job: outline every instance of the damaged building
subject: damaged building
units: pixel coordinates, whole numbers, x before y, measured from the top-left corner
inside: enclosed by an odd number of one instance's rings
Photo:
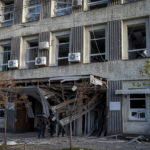
[[[27,98],[24,103],[32,102],[30,106],[23,105],[21,109],[9,110],[8,115],[8,130],[12,132],[33,131],[38,128],[38,116],[44,112],[48,117],[52,114],[56,115],[57,120],[65,129],[67,134],[69,134],[69,128],[70,116],[72,116],[72,125],[73,135],[78,136],[88,136],[93,135],[98,136],[102,136],[114,134],[150,134],[150,81],[140,75],[139,71],[143,69],[150,55],[150,0],[0,0],[0,71],[14,78],[19,88],[19,95],[26,94]],[[0,109],[0,128],[3,129],[4,113],[5,109]],[[62,114],[66,116],[61,118]],[[57,125],[56,130],[60,127]]]

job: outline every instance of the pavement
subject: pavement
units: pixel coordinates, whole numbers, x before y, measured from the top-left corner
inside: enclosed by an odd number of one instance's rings
[[[37,137],[37,133],[33,132],[29,132],[31,133],[13,134],[8,133],[7,135],[7,139],[8,145],[11,145],[11,150],[60,150],[63,148],[69,147],[70,139],[68,136],[63,137],[59,137],[55,136],[53,138],[48,135],[46,135],[46,138],[42,138],[38,139]],[[150,142],[135,142],[127,145],[128,141],[123,139],[119,139],[104,137],[73,137],[73,147],[90,148],[88,149],[97,150],[150,150]],[[3,142],[3,138],[4,136],[1,132],[0,137],[0,146]]]

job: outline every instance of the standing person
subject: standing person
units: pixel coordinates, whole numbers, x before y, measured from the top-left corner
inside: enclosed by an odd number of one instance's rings
[[[53,136],[56,131],[56,117],[54,116],[50,116],[50,136],[53,137]]]
[[[45,113],[43,113],[41,117],[40,115],[40,121],[39,128],[40,126],[38,137],[39,139],[41,135],[43,139],[44,137],[45,139],[45,132],[47,123],[48,125],[48,120]]]
[[[58,137],[61,133],[63,138],[65,133],[64,126],[62,126],[59,122],[59,126],[57,127],[59,127],[58,132]],[[64,118],[65,118],[65,113],[62,113],[60,116],[60,120]]]

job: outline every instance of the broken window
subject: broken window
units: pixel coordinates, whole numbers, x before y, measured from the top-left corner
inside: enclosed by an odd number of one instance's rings
[[[57,50],[58,48],[58,64],[59,66],[68,65],[69,64],[68,59],[69,48],[70,50],[69,46],[70,48],[70,39],[68,34],[67,36],[66,36],[59,38],[58,39],[58,43],[57,48],[58,46]]]
[[[88,5],[89,8],[92,9],[101,8],[102,7],[107,6],[108,0],[89,0]]]
[[[144,24],[140,24],[142,25],[130,26],[128,28],[128,51],[129,59],[134,59],[145,58],[147,54],[146,45],[146,25]]]
[[[5,2],[2,8],[2,26],[9,26],[13,24],[14,9],[14,1],[10,1],[6,3]]]
[[[0,118],[4,118],[5,110],[4,109],[0,109]]]
[[[38,53],[39,49],[38,40],[34,40],[36,41],[30,41],[28,42],[27,55],[27,61],[28,69],[31,69],[36,68],[35,63],[35,58],[38,57]]]
[[[2,50],[3,48],[1,55],[2,61],[1,68],[2,66],[2,71],[8,71],[9,70],[8,65],[8,60],[10,60],[11,50],[11,46],[9,45],[11,44],[2,46]]]
[[[35,0],[28,0],[27,3],[28,8],[27,6],[26,22],[27,21],[35,21],[40,19],[40,7],[41,9],[40,1],[38,0],[39,1]]]
[[[145,94],[136,94],[138,95],[134,94],[131,94],[130,97],[130,115],[129,119],[132,120],[145,120],[146,118],[146,101]]]
[[[125,3],[127,3],[139,1],[140,0],[124,0]]]
[[[90,34],[90,38],[91,52],[90,56],[91,60],[91,62],[103,62],[105,59],[105,30],[100,30],[102,31],[91,31]]]
[[[72,0],[56,0],[55,5],[55,10],[54,11],[56,16],[60,16],[64,15],[69,14],[72,12]]]

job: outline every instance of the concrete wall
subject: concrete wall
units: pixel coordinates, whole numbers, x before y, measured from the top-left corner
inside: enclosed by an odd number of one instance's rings
[[[2,39],[6,39],[11,37],[22,36],[39,33],[39,32],[54,31],[71,28],[71,27],[82,26],[90,25],[95,24],[100,24],[115,20],[124,20],[136,18],[141,18],[147,16],[149,16],[150,9],[150,5],[149,0],[145,0],[137,2],[120,5],[115,5],[98,9],[87,11],[78,12],[74,14],[67,15],[59,17],[49,18],[38,21],[28,23],[18,24],[10,27],[4,28],[0,28],[1,35],[0,36],[0,40]]]
[[[16,79],[21,79],[19,80],[26,79],[34,79],[55,77],[62,76],[82,75],[86,75],[91,74],[96,75],[101,77],[106,78],[109,80],[138,80],[143,79],[139,73],[140,70],[142,70],[145,64],[147,59],[138,59],[140,60],[116,61],[112,61],[100,63],[83,64],[79,64],[67,66],[62,66],[58,67],[58,66],[49,67],[45,67],[37,69],[31,69],[27,71],[26,69],[22,70],[16,70],[7,72],[8,75]]]

